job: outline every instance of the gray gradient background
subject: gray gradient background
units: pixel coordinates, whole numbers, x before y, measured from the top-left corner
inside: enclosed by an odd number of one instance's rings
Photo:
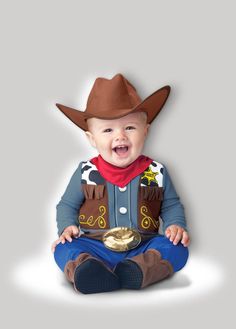
[[[149,321],[149,326],[175,328],[208,326],[234,328],[232,303],[235,292],[235,164],[235,87],[235,1],[26,1],[0,1],[1,59],[0,63],[1,103],[1,287],[2,310],[1,321],[7,329],[19,324],[22,328],[53,326],[58,328],[90,326],[94,325],[113,328],[128,326],[140,327]],[[191,252],[209,258],[224,270],[224,284],[199,297],[161,307],[145,304],[137,311],[131,305],[107,310],[107,306],[100,305],[99,309],[82,309],[45,300],[18,290],[9,279],[13,267],[26,257],[37,257],[41,247],[56,237],[56,226],[51,214],[70,177],[80,160],[96,154],[88,145],[82,132],[54,107],[55,102],[84,109],[90,81],[98,76],[110,77],[119,72],[125,74],[143,98],[167,83],[172,86],[172,92],[165,109],[153,124],[145,149],[145,153],[166,164],[185,206],[192,239]]]

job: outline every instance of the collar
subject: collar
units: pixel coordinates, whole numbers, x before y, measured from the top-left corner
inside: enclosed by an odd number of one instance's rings
[[[133,179],[137,176],[141,174],[145,169],[149,167],[153,160],[148,157],[141,155],[133,162],[128,166],[124,168],[122,168],[115,166],[111,164],[106,161],[100,155],[97,157],[95,157],[90,160],[97,168],[102,177],[109,182],[120,187],[124,187]]]

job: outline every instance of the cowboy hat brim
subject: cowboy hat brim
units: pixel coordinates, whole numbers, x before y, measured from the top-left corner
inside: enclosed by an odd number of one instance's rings
[[[57,108],[67,116],[72,122],[85,131],[89,130],[87,124],[86,120],[93,117],[108,120],[120,118],[131,113],[138,112],[147,112],[147,123],[151,123],[159,113],[163,107],[169,95],[171,89],[170,86],[165,86],[153,93],[140,103],[134,107],[130,109],[116,109],[104,112],[100,115],[99,114],[93,115],[90,114],[85,111],[80,111],[70,107],[60,104],[56,103]]]

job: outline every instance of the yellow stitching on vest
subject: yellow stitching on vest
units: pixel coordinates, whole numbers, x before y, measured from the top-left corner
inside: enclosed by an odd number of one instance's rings
[[[147,207],[146,206],[142,206],[140,209],[141,214],[144,216],[141,222],[141,226],[145,229],[147,229],[151,226],[151,222],[155,228],[158,228],[157,224],[155,222],[151,217],[146,215],[145,213],[149,212],[148,211]]]
[[[151,183],[152,182],[158,183],[156,177],[157,174],[158,176],[159,172],[153,172],[150,167],[145,171],[144,172],[141,178],[141,180],[142,180],[146,178],[148,181],[148,187]]]
[[[79,220],[80,224],[86,224],[91,227],[95,225],[97,221],[98,223],[99,228],[103,228],[102,229],[106,227],[106,222],[103,216],[105,215],[106,211],[106,207],[102,205],[99,208],[100,213],[100,217],[99,215],[95,220],[94,217],[91,215],[86,221],[85,219],[85,215],[81,214],[79,217]],[[82,220],[84,221],[81,221]]]

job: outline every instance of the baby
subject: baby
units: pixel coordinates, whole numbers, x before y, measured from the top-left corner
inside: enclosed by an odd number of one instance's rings
[[[86,110],[82,112],[57,103],[57,106],[65,115],[84,131],[91,145],[97,149],[98,156],[80,163],[72,177],[63,196],[57,206],[57,221],[59,238],[53,243],[52,247],[56,263],[65,274],[68,280],[73,284],[76,291],[86,294],[111,291],[123,288],[128,289],[140,289],[169,277],[175,272],[180,270],[186,264],[188,256],[189,235],[187,231],[183,207],[172,183],[169,175],[164,165],[142,154],[143,147],[151,124],[164,105],[169,95],[170,87],[166,86],[158,90],[142,101],[138,95],[133,85],[121,74],[117,74],[112,79],[96,78],[88,99]],[[163,223],[163,234],[159,233],[160,218]],[[116,244],[110,244],[111,238],[116,240]]]

